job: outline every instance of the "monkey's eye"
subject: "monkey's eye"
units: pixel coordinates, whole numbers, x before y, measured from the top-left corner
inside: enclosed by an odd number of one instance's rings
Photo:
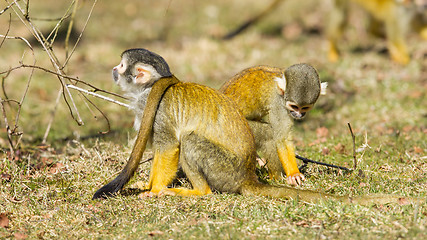
[[[309,110],[311,108],[309,107],[303,107],[302,110]]]
[[[290,106],[293,110],[298,111],[299,109],[297,105],[291,104]]]

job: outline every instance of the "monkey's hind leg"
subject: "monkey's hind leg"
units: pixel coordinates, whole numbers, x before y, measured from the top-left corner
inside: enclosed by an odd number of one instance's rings
[[[162,190],[166,189],[167,185],[171,183],[174,178],[176,173],[178,169],[179,157],[179,145],[174,145],[171,147],[161,151],[158,148],[155,152],[152,164],[149,180],[147,187],[147,190],[154,194],[159,194]]]
[[[181,144],[180,165],[187,177],[191,183],[193,189],[179,188],[171,188],[165,189],[162,193],[170,195],[189,196],[197,196],[211,194],[212,192],[205,175],[203,171],[207,166],[206,164],[210,162],[212,155],[216,156],[215,160],[218,161],[218,154],[215,150],[215,146],[210,142],[203,138],[201,138],[195,134],[190,133],[188,134],[184,134],[181,138]],[[210,164],[210,170],[213,171],[214,167]]]
[[[197,166],[191,166],[186,160],[184,155],[190,155],[184,150],[180,153],[179,146],[160,153],[157,151],[154,157],[148,187],[150,191],[150,194],[159,195],[174,195],[183,196],[204,195],[212,193],[212,192],[205,178],[198,170]],[[178,188],[167,188],[175,176],[178,168],[178,162],[181,162],[181,166],[184,172],[189,179],[194,189]],[[191,150],[187,151],[191,153]]]
[[[193,187],[193,189],[181,188],[168,188],[162,191],[161,194],[171,195],[186,196],[198,196],[210,194],[212,193],[211,189],[202,173],[199,172],[197,168],[194,167],[196,166],[190,166],[187,161],[183,160],[181,163],[183,170],[190,181]]]

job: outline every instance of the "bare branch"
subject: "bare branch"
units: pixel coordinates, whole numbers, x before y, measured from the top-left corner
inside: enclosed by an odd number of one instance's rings
[[[55,27],[54,28],[46,38],[47,39],[51,39],[50,44],[50,46],[52,46],[54,41],[55,41],[58,32],[60,27],[66,18],[67,19],[69,17],[69,13],[71,9],[71,7],[75,1],[73,1],[70,5],[66,12],[58,21]],[[51,38],[52,34],[54,36]]]
[[[348,126],[352,137],[353,147],[353,156],[354,162],[353,169],[354,171],[357,167],[356,149],[355,140],[355,136],[354,134],[350,123],[348,123]]]
[[[11,3],[5,8],[1,11],[0,10],[0,15],[1,15],[5,12],[16,3],[14,2]]]
[[[54,67],[59,74],[63,74],[62,69],[60,66],[58,59],[54,53],[51,48],[46,46],[46,39],[38,28],[31,21],[28,16],[28,12],[24,11],[18,2],[15,1],[15,4],[19,11],[12,7],[17,16],[21,21],[33,35],[36,39],[41,45],[46,52]],[[62,77],[58,76],[60,82],[64,91],[63,92],[63,97],[69,109],[71,115],[79,125],[83,124],[80,114],[77,108],[73,98],[71,94],[66,86]],[[67,97],[71,100],[72,108],[67,98]],[[23,15],[25,19],[21,18],[21,14]],[[27,5],[28,8],[29,1]],[[74,112],[76,115],[75,117]]]
[[[46,144],[48,135],[50,131],[51,127],[53,123],[54,118],[57,107],[59,104],[59,100],[60,100],[63,93],[62,92],[62,87],[58,92],[58,93],[57,97],[55,101],[54,110],[53,108],[50,114],[52,116],[50,117],[49,122],[47,126],[43,137],[42,144]]]
[[[15,128],[17,128],[18,127],[19,119],[22,107],[21,107],[24,102],[28,92],[32,78],[34,72],[34,68],[32,68],[29,76],[28,77],[27,83],[23,94],[21,98],[20,102],[16,116],[15,121]],[[33,48],[32,48],[30,44],[29,47],[30,47],[33,59],[33,64],[36,64],[36,60]]]
[[[7,117],[6,111],[4,107],[4,102],[5,102],[0,96],[0,105],[4,119],[5,125],[5,127],[7,131],[7,136],[10,150],[12,158],[14,157],[14,146],[13,142],[11,138],[11,132]]]
[[[71,33],[72,28],[74,23],[75,16],[77,9],[78,4],[78,0],[75,1],[77,2],[74,2],[74,6],[73,10],[71,14],[71,19],[69,23],[66,35],[65,42],[65,58],[66,60],[62,67],[65,67],[67,63],[67,60],[69,55],[68,48],[69,40]],[[83,29],[82,33],[84,31]]]
[[[20,37],[9,36],[12,16],[10,14],[9,25],[5,35],[0,35],[0,49],[6,39],[18,39],[24,42],[31,50],[34,61],[32,65],[24,64],[23,60],[28,51],[25,51],[19,66],[11,68],[0,73],[3,82],[1,82],[4,98],[1,99],[1,111],[5,119],[11,119],[7,112],[6,103],[14,102],[17,103],[17,112],[15,118],[15,126],[10,127],[11,121],[5,123],[8,131],[8,137],[10,141],[10,146],[12,151],[19,143],[20,139],[12,138],[12,136],[18,135],[22,138],[22,134],[17,132],[21,108],[27,96],[35,69],[39,69],[56,76],[61,84],[54,106],[51,112],[51,117],[43,138],[43,143],[45,143],[51,128],[56,111],[62,96],[72,117],[80,126],[83,122],[74,99],[76,95],[70,93],[69,86],[75,89],[79,87],[73,86],[78,83],[83,84],[93,89],[88,90],[82,89],[87,92],[78,91],[77,95],[83,98],[84,102],[95,117],[99,116],[89,104],[93,105],[102,115],[106,119],[109,132],[110,126],[109,121],[105,114],[84,94],[88,94],[92,96],[102,96],[101,98],[105,100],[110,99],[120,105],[127,107],[126,103],[121,103],[115,100],[95,93],[97,91],[116,96],[121,98],[126,99],[118,94],[112,93],[98,88],[75,77],[68,76],[64,71],[78,45],[92,15],[97,0],[93,0],[93,3],[85,22],[84,27],[79,36],[71,51],[69,51],[69,42],[72,28],[75,23],[75,18],[78,8],[79,0],[74,0],[68,5],[68,9],[58,21],[53,29],[46,38],[33,21],[38,19],[30,17],[31,11],[30,4],[30,0],[25,1],[13,0],[4,0],[9,5],[0,11],[0,15],[9,10],[13,12],[20,21],[34,37],[47,55],[53,67],[52,70],[36,65],[36,61],[33,48],[27,39]],[[12,71],[22,68],[31,68],[23,93],[20,101],[9,99],[4,88],[6,79]],[[59,28],[64,24],[64,20],[71,18],[68,27],[65,42],[65,61],[61,63],[52,46],[57,37]]]
[[[1,37],[5,39],[18,39],[24,41],[31,50],[33,50],[33,48],[29,42],[28,40],[23,37],[21,37],[9,36],[0,34],[0,38]]]
[[[86,100],[101,113],[101,114],[106,121],[107,123],[107,129],[108,127],[107,131],[99,132],[101,134],[108,134],[106,133],[110,132],[111,128],[110,122],[108,118],[105,113],[98,108],[93,102],[86,97],[85,98]]]
[[[0,76],[1,74],[5,74],[18,69],[23,68],[33,68],[37,69],[42,70],[51,74],[59,76],[63,78],[64,78],[75,81],[76,82],[81,83],[94,89],[93,92],[101,92],[117,97],[127,100],[129,100],[129,99],[116,93],[110,92],[99,88],[94,86],[94,85],[88,83],[75,77],[73,77],[66,75],[61,74],[39,66],[34,65],[22,64],[21,65],[11,68],[10,69],[6,71],[0,72]]]
[[[110,98],[99,94],[97,94],[94,92],[89,91],[70,84],[68,84],[67,87],[74,89],[92,96],[94,96],[102,99],[119,105],[125,107],[129,108],[130,107],[129,105],[116,100]]]
[[[82,30],[77,39],[76,43],[75,43],[73,48],[70,54],[66,60],[65,60],[63,65],[62,68],[64,68],[69,61],[71,57],[75,51],[76,48],[79,42],[80,41],[84,31],[85,31],[86,28],[93,11],[95,6],[97,2],[97,0],[94,0],[93,4],[87,18]]]

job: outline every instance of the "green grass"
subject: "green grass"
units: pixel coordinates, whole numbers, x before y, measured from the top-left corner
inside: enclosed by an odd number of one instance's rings
[[[426,45],[413,33],[407,38],[413,59],[406,67],[391,63],[387,55],[378,53],[385,45],[384,40],[368,37],[358,26],[350,25],[342,42],[343,58],[336,65],[326,61],[326,42],[323,34],[309,34],[305,31],[294,39],[287,40],[273,29],[295,22],[300,23],[302,28],[324,27],[329,6],[313,1],[302,6],[295,1],[287,1],[264,21],[230,41],[220,41],[212,37],[225,33],[267,4],[256,1],[205,1],[187,0],[180,3],[176,1],[148,1],[98,2],[83,38],[67,68],[67,73],[109,91],[121,92],[111,81],[110,69],[118,63],[120,53],[126,48],[143,47],[157,52],[167,60],[172,70],[181,80],[201,83],[216,88],[242,69],[255,65],[262,64],[284,67],[301,62],[308,62],[317,68],[323,81],[329,81],[329,93],[320,98],[315,108],[304,121],[295,124],[295,142],[298,154],[309,158],[352,168],[353,164],[352,139],[346,123],[351,122],[356,138],[358,168],[356,172],[346,173],[310,164],[304,173],[307,179],[301,188],[341,195],[390,194],[427,199],[427,118],[426,101],[427,79]],[[297,201],[216,193],[208,196],[183,198],[170,196],[141,199],[131,194],[100,201],[92,201],[91,197],[98,188],[113,178],[123,167],[130,153],[135,134],[132,128],[133,114],[122,107],[91,98],[109,118],[112,132],[105,136],[97,136],[97,132],[106,130],[107,124],[95,110],[96,119],[78,95],[73,94],[86,125],[79,126],[73,121],[63,101],[59,105],[46,148],[39,146],[59,89],[58,78],[37,70],[31,82],[30,91],[22,109],[19,125],[24,134],[21,146],[14,159],[9,157],[3,118],[0,131],[0,214],[6,214],[9,223],[8,227],[0,227],[0,238],[85,239],[153,238],[160,239],[288,239],[334,239],[338,238],[359,239],[423,239],[427,237],[427,201],[408,205],[348,205],[332,201],[310,204]],[[24,44],[17,40],[6,40],[0,49],[0,72],[17,65],[25,52],[24,62],[30,64],[32,59]],[[5,89],[10,98],[20,100],[29,74],[28,69],[11,72],[5,80]],[[60,4],[45,5],[32,0],[32,17],[60,17],[67,6]],[[134,188],[136,181],[147,181],[151,163],[143,163],[126,189]],[[14,15],[9,35],[31,37]],[[78,11],[76,26],[81,29],[91,3],[84,1]],[[50,68],[50,63],[42,49],[34,48],[38,65]],[[9,14],[1,14],[0,19],[0,34],[5,34]],[[16,111],[16,104],[6,105],[9,121],[13,121]],[[351,50],[360,47],[373,47],[371,51],[360,53]],[[270,181],[261,168],[260,177],[273,184],[285,184]],[[46,28],[55,24],[39,21],[38,24]],[[234,9],[245,9],[244,14],[235,14]],[[64,54],[60,47],[56,47],[61,60]],[[329,132],[319,130],[325,127]],[[144,159],[151,155],[148,151]],[[0,9],[7,7],[2,3]]]

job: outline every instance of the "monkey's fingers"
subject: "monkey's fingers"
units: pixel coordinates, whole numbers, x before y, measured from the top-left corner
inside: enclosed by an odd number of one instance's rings
[[[145,190],[150,190],[149,188],[149,184],[145,182],[139,181],[137,182],[136,183],[137,188],[144,191]]]
[[[305,178],[303,174],[299,173],[292,175],[288,177],[287,178],[287,182],[289,185],[298,186],[296,185],[301,185],[304,180],[305,182]]]

